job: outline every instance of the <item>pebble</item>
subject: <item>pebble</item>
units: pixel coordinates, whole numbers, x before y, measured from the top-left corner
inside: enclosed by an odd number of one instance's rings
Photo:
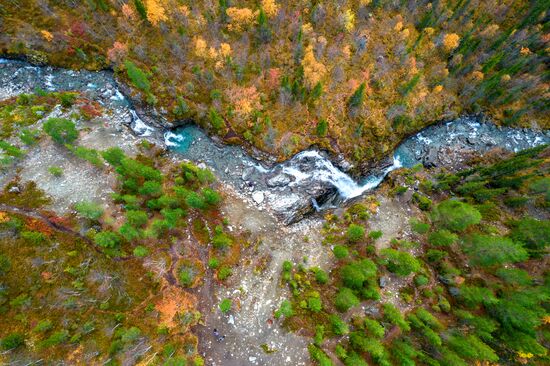
[[[257,191],[253,193],[252,198],[256,204],[260,204],[264,202],[265,197],[264,193],[259,191]]]

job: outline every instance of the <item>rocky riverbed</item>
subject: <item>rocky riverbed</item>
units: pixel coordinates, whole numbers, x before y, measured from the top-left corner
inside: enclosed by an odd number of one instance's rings
[[[200,128],[192,125],[170,130],[160,129],[161,122],[151,122],[151,113],[133,109],[131,103],[121,92],[111,72],[107,71],[96,72],[67,70],[48,67],[38,67],[17,61],[3,60],[0,64],[0,77],[3,83],[0,93],[0,100],[19,94],[31,92],[37,88],[50,91],[61,90],[76,90],[85,92],[89,99],[97,101],[107,109],[113,126],[119,130],[125,125],[131,128],[134,135],[168,147],[174,154],[174,159],[186,159],[208,167],[213,170],[220,181],[231,185],[234,190],[261,209],[270,210],[286,224],[299,221],[308,214],[327,208],[331,208],[374,189],[389,172],[400,167],[410,167],[419,163],[429,167],[438,166],[452,170],[461,168],[467,159],[496,147],[512,151],[516,151],[550,142],[550,132],[500,127],[473,117],[465,117],[431,126],[405,140],[392,155],[380,162],[378,167],[364,177],[352,177],[348,173],[352,166],[341,157],[335,161],[325,152],[314,149],[303,151],[283,163],[263,162],[252,157],[240,146],[223,145],[207,136]],[[140,116],[150,123],[145,123]]]
[[[36,87],[48,91],[79,90],[103,107],[103,114],[90,121],[78,120],[77,124],[81,133],[79,144],[100,150],[117,145],[131,155],[136,153],[136,145],[142,138],[167,147],[173,161],[189,160],[213,170],[220,182],[226,198],[223,208],[224,214],[236,229],[249,232],[255,248],[237,268],[227,286],[206,286],[196,289],[205,321],[196,329],[200,337],[200,350],[210,365],[302,365],[308,362],[307,339],[297,334],[287,334],[273,317],[273,312],[287,294],[279,285],[282,262],[286,260],[327,268],[333,259],[321,236],[322,219],[315,216],[303,217],[311,212],[338,204],[373,190],[390,171],[401,166],[409,167],[419,163],[456,170],[467,157],[498,147],[512,151],[550,142],[549,132],[502,128],[470,118],[464,118],[430,127],[404,141],[391,156],[366,177],[353,177],[347,173],[352,167],[343,160],[333,161],[323,150],[307,150],[280,164],[261,162],[251,157],[241,147],[222,145],[193,125],[168,131],[156,125],[146,124],[119,89],[111,72],[72,71],[47,67],[37,67],[17,61],[1,61],[0,66],[0,100],[34,91]],[[83,168],[82,161],[44,138],[37,146],[30,149],[14,168],[0,173],[0,187],[4,186],[17,174],[25,181],[34,181],[54,199],[51,208],[61,214],[67,213],[75,202],[86,200],[108,203],[116,180],[113,174],[98,170],[89,165]],[[386,247],[392,238],[406,238],[410,236],[408,220],[409,211],[417,209],[403,197],[401,202],[377,196],[381,205],[377,214],[372,217],[372,228],[383,233],[378,245]],[[225,297],[235,299],[236,310],[226,316],[218,312],[217,305]],[[37,128],[48,118],[54,116],[69,117],[72,111],[55,108],[32,127]],[[391,301],[397,301],[397,281],[392,278],[383,295]],[[65,173],[60,177],[54,177],[46,170],[50,166],[61,166]],[[213,334],[213,328],[227,337],[220,343]]]

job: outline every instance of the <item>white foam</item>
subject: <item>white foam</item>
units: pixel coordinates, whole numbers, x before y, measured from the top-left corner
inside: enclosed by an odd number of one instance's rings
[[[180,135],[174,133],[170,131],[167,131],[164,135],[164,141],[166,146],[169,146],[174,147],[178,146],[181,141],[183,141],[184,137]]]

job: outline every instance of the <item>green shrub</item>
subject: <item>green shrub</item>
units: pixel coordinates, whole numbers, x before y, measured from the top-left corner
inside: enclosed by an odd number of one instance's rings
[[[56,177],[60,177],[63,173],[63,169],[61,167],[55,166],[51,166],[48,168],[48,172],[52,175]]]
[[[27,231],[25,230],[20,233],[21,238],[27,243],[31,244],[32,245],[40,245],[46,242],[48,240],[47,239],[46,235],[40,232],[36,231]]]
[[[431,263],[435,263],[440,261],[449,255],[446,251],[445,251],[430,249],[426,252],[426,259]]]
[[[436,231],[429,234],[428,239],[429,243],[434,246],[448,246],[454,243],[458,239],[457,235],[445,229],[441,229],[441,230]]]
[[[381,251],[381,255],[389,271],[397,274],[400,276],[406,276],[413,272],[417,272],[420,270],[421,266],[420,262],[413,256],[410,253],[396,250],[391,248],[388,248]]]
[[[374,361],[378,364],[388,366],[390,365],[386,351],[384,347],[380,341],[374,338],[365,337],[362,333],[358,332],[352,332],[350,335],[350,343],[353,348],[358,351],[363,352],[368,352]]]
[[[382,237],[383,234],[381,230],[376,230],[378,231],[373,231],[369,232],[368,237],[374,240],[376,240]]]
[[[81,201],[74,205],[75,209],[80,216],[92,220],[97,220],[101,218],[103,214],[103,207],[99,204],[92,202],[85,201]]]
[[[128,210],[126,213],[126,219],[129,224],[135,227],[141,227],[146,224],[147,224],[148,220],[148,216],[146,212],[138,210]]]
[[[422,275],[416,275],[414,279],[415,285],[420,287],[423,286],[427,285],[429,283],[429,279],[426,276]]]
[[[424,323],[433,329],[439,330],[443,329],[443,326],[436,317],[425,309],[421,307],[419,308],[418,308],[416,312],[416,316]]]
[[[486,305],[490,305],[495,303],[498,301],[494,295],[493,291],[487,288],[475,286],[464,285],[460,287],[459,297],[466,306],[470,308],[474,308],[481,304]]]
[[[425,234],[429,231],[430,227],[430,225],[419,220],[415,218],[414,218],[410,220],[410,224],[413,231],[419,234]]]
[[[277,319],[281,317],[281,316],[285,316],[285,318],[288,318],[294,315],[294,313],[291,302],[287,300],[283,300],[278,310],[276,310],[274,315]]]
[[[336,314],[331,314],[329,317],[329,321],[330,321],[333,333],[337,335],[344,335],[349,333],[349,328],[346,322],[340,318],[341,317]]]
[[[230,275],[231,277],[232,272],[231,268],[230,268],[226,266],[222,266],[219,270],[217,276],[219,280],[223,281],[229,277]]]
[[[427,197],[416,192],[415,192],[412,197],[414,202],[417,204],[420,209],[424,211],[428,211],[431,208],[432,204],[432,200]]]
[[[25,338],[23,334],[19,333],[12,333],[1,339],[0,344],[1,347],[5,350],[10,350],[15,349],[25,344]]]
[[[97,233],[94,238],[94,240],[95,244],[103,248],[109,249],[113,249],[117,248],[120,244],[120,240],[119,236],[115,233],[111,231],[104,231]]]
[[[313,344],[308,345],[308,350],[311,357],[314,360],[320,365],[318,366],[333,366],[333,364],[330,358],[319,348]]]
[[[82,159],[87,161],[93,165],[97,167],[99,167],[103,166],[103,162],[101,159],[100,154],[97,150],[93,149],[89,149],[85,147],[79,146],[75,148],[71,148],[71,149],[76,156]]]
[[[321,311],[322,309],[322,303],[320,298],[316,296],[312,296],[314,297],[309,297],[307,300],[307,305],[308,309],[315,313],[317,313]]]
[[[144,257],[148,255],[149,254],[149,250],[146,247],[142,246],[136,246],[133,251],[133,255],[137,257]]]
[[[67,341],[69,338],[69,332],[66,330],[62,330],[55,332],[49,337],[41,342],[40,343],[40,347],[43,348],[47,348],[51,347],[56,346]]]
[[[550,220],[537,220],[530,217],[526,217],[518,221],[512,222],[512,230],[510,235],[513,240],[519,242],[524,243],[526,247],[535,253],[536,255],[544,253],[545,249],[550,245]]]
[[[357,108],[361,106],[363,102],[365,97],[365,93],[366,85],[365,83],[362,83],[354,92],[348,101],[348,107],[351,108]]]
[[[360,241],[364,239],[365,233],[365,228],[362,226],[355,224],[350,224],[347,231],[347,237],[350,242],[355,243]]]
[[[193,265],[185,264],[181,266],[179,270],[178,277],[180,284],[185,287],[189,287],[192,286],[195,280],[196,274],[196,270]]]
[[[229,247],[233,244],[233,240],[226,234],[222,232],[223,233],[216,233],[212,239],[212,243],[215,249],[225,249]]]
[[[137,66],[132,62],[126,59],[125,63],[125,67],[127,72],[127,76],[135,87],[147,93],[150,93],[151,86],[146,73],[144,72]]]
[[[122,160],[126,158],[126,156],[123,150],[117,147],[111,147],[113,148],[109,148],[101,153],[103,159],[113,166],[116,167],[121,165]]]
[[[464,249],[470,258],[470,262],[474,265],[485,266],[489,266],[508,263],[520,262],[525,260],[529,257],[527,251],[523,248],[522,244],[517,243],[508,238],[494,236],[480,235],[473,235],[468,242],[464,244]]]
[[[35,333],[43,333],[51,329],[52,329],[53,325],[51,320],[47,319],[43,319],[45,320],[40,320],[36,326],[34,327],[32,331]]]
[[[76,100],[78,95],[77,93],[69,92],[63,92],[59,94],[59,98],[62,106],[65,108],[69,108],[74,104]]]
[[[211,125],[217,132],[225,127],[225,122],[224,120],[217,111],[213,108],[211,108],[209,113],[209,117]]]
[[[406,332],[410,332],[410,325],[405,319],[400,311],[393,305],[389,303],[385,303],[383,306],[384,316],[386,320],[393,324],[398,326],[402,331]]]
[[[193,208],[198,209],[205,209],[207,206],[204,199],[198,194],[195,192],[189,192],[185,201],[187,205]]]
[[[118,229],[118,233],[126,240],[130,242],[134,240],[139,239],[141,236],[141,231],[137,229],[129,224],[130,223],[125,223]]]
[[[360,302],[356,296],[351,289],[345,287],[340,289],[335,298],[334,304],[337,309],[341,312],[345,312],[352,307],[357,306]]]
[[[232,306],[232,302],[231,299],[227,298],[225,298],[220,302],[219,307],[220,311],[224,314],[226,314],[230,311]]]
[[[11,262],[9,258],[5,255],[1,253],[0,254],[0,275],[6,274],[11,268]]]
[[[142,1],[143,0],[134,0],[134,5],[137,11],[141,18],[145,21],[147,21],[147,12],[145,6]]]
[[[455,200],[450,199],[439,203],[434,209],[432,213],[432,219],[437,223],[450,230],[458,232],[463,231],[470,226],[478,224],[481,220],[481,213],[473,207],[465,203]]]
[[[515,268],[500,268],[496,271],[496,275],[500,278],[506,283],[510,285],[527,286],[532,284],[532,279],[528,272],[524,270]]]
[[[504,199],[504,201],[505,205],[511,208],[518,208],[526,206],[529,200],[529,198],[528,197],[520,196],[512,196]]]
[[[335,256],[337,259],[341,259],[345,258],[349,255],[349,251],[347,247],[345,246],[339,245],[335,245],[333,249],[333,252]]]
[[[364,318],[364,325],[366,330],[368,334],[378,339],[382,339],[384,337],[385,331],[384,327],[377,321],[373,319],[368,318]]]
[[[315,273],[315,277],[316,281],[320,284],[325,284],[328,282],[329,278],[328,274],[326,272],[319,268],[314,268],[313,271]]]
[[[43,130],[56,142],[63,145],[67,144],[71,144],[77,139],[79,134],[73,122],[67,119],[61,118],[50,118],[43,124]]]
[[[220,263],[219,259],[214,257],[212,258],[210,258],[208,262],[208,267],[212,269],[217,269],[219,267]]]
[[[19,134],[20,139],[25,145],[30,146],[34,146],[37,142],[38,138],[39,139],[40,135],[39,131],[26,129],[22,129],[20,136]]]
[[[162,193],[162,185],[157,181],[145,181],[142,186],[138,191],[140,195],[155,197],[159,197]]]
[[[206,188],[202,190],[202,194],[205,202],[209,205],[213,205],[212,206],[216,205],[221,201],[221,197],[219,193],[214,190],[209,188]]]
[[[364,259],[358,262],[354,262],[341,267],[340,272],[341,277],[343,282],[345,286],[354,289],[361,289],[366,281],[376,276],[377,268],[375,263],[368,259]]]
[[[325,120],[327,119],[321,119],[318,123],[316,128],[316,132],[317,136],[321,137],[325,137],[328,131],[328,122]]]
[[[474,335],[465,336],[457,334],[450,336],[447,340],[447,345],[462,358],[484,361],[495,362],[499,360],[499,358],[494,351],[486,344]]]

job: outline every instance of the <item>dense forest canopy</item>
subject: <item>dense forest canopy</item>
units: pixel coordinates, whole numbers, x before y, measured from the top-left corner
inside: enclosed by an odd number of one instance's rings
[[[549,1],[502,0],[402,1],[363,0],[343,1],[316,1],[148,0],[117,1],[101,0],[71,1],[4,1],[0,6],[0,48],[4,55],[24,56],[35,62],[69,67],[97,69],[112,67],[122,79],[130,83],[139,102],[154,107],[166,121],[193,120],[215,134],[286,157],[315,144],[337,153],[342,152],[351,161],[361,164],[388,153],[403,137],[432,123],[467,113],[484,112],[501,124],[548,127],[548,13]]]

